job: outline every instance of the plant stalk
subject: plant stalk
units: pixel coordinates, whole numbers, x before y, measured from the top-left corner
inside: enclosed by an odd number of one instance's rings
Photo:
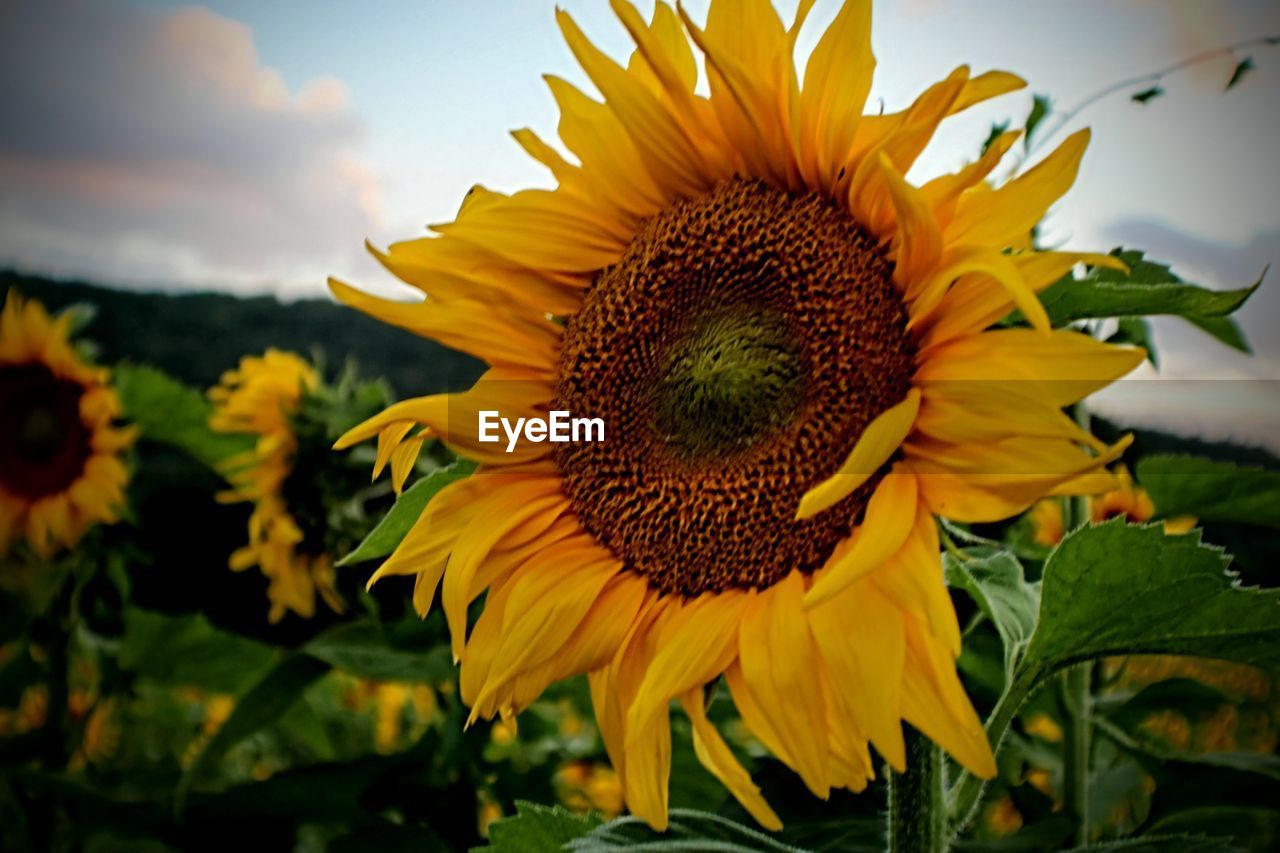
[[[927,738],[909,726],[904,732],[906,745],[906,772],[902,774],[888,772],[889,802],[889,827],[888,850],[892,853],[944,853],[948,848],[947,811],[945,797],[945,762],[940,749]]]
[[[1062,705],[1066,716],[1063,743],[1063,801],[1065,810],[1075,822],[1074,839],[1077,846],[1086,846],[1090,840],[1089,782],[1091,749],[1091,690],[1093,662],[1084,662],[1065,671],[1061,676]],[[1088,500],[1085,496],[1074,496],[1067,499],[1066,511],[1068,532],[1090,522]],[[1082,400],[1074,407],[1073,416],[1079,426],[1086,431],[1091,430],[1090,415]]]

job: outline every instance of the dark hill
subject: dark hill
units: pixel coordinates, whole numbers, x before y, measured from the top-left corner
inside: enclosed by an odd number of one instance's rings
[[[107,365],[124,359],[154,364],[179,379],[202,388],[211,385],[244,354],[259,353],[270,346],[306,353],[322,352],[330,376],[351,358],[363,377],[385,376],[400,397],[467,388],[479,375],[483,366],[472,358],[371,319],[354,310],[321,299],[282,302],[272,297],[243,298],[217,293],[172,294],[118,290],[84,283],[29,276],[0,271],[0,304],[10,288],[41,301],[53,312],[77,302],[92,304],[98,313],[85,334],[100,347],[100,360]]]

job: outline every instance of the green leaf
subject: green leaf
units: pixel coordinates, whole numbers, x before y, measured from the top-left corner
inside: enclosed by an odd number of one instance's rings
[[[1197,533],[1166,537],[1162,525],[1129,525],[1121,518],[1101,524],[1081,526],[1067,535],[1045,562],[1038,622],[1012,680],[987,721],[988,738],[999,745],[1019,707],[1048,677],[1077,662],[1128,654],[1170,654],[1219,658],[1273,668],[1280,665],[1280,590],[1239,587],[1227,569],[1230,559],[1218,548],[1201,544]],[[973,818],[983,787],[982,781],[965,772],[949,793],[951,818],[958,829]]]
[[[1182,319],[1229,347],[1245,354],[1252,354],[1252,348],[1248,343],[1238,323],[1230,317],[1217,317],[1187,316]]]
[[[665,832],[657,833],[639,818],[629,816],[616,819],[567,844],[569,850],[591,851],[633,849],[682,851],[699,850],[719,851],[723,853],[758,853],[763,850],[779,853],[802,853],[801,849],[784,844],[769,835],[716,814],[689,809],[672,808],[669,812],[669,826]]]
[[[1280,756],[1256,752],[1191,752],[1177,747],[1143,728],[1143,723],[1153,715],[1171,709],[1195,723],[1209,718],[1228,701],[1218,690],[1188,679],[1168,679],[1145,687],[1099,722],[1099,729],[1129,751],[1143,753],[1165,760],[1227,768],[1236,771],[1259,774],[1280,781]]]
[[[581,838],[602,824],[602,818],[597,814],[578,815],[560,806],[545,806],[518,800],[516,804],[517,815],[495,821],[489,826],[490,838],[490,847],[480,849],[498,851],[502,853],[558,853],[571,841]]]
[[[1175,832],[1187,833],[1199,832],[1230,837],[1254,850],[1275,850],[1280,843],[1280,811],[1255,807],[1215,805],[1188,809],[1161,817],[1152,824],[1151,831],[1160,833]]]
[[[1094,710],[1099,710],[1115,723],[1127,729],[1132,729],[1152,715],[1173,709],[1193,720],[1205,719],[1229,700],[1221,691],[1193,679],[1185,678],[1169,678],[1146,685],[1132,695],[1118,702],[1112,700],[1110,692],[1094,700]]]
[[[445,467],[433,471],[418,481],[401,495],[388,513],[359,545],[336,564],[340,566],[376,559],[392,553],[415,523],[430,500],[447,485],[470,475],[477,468],[474,462],[460,459]]]
[[[1163,95],[1165,90],[1158,86],[1154,86],[1141,91],[1131,96],[1131,100],[1144,105],[1154,99]]]
[[[248,680],[270,667],[274,659],[274,652],[263,644],[238,635],[216,629],[200,614],[175,616],[131,608],[124,613],[125,630],[119,646],[119,666],[141,677],[166,685],[199,687],[220,692],[235,692],[247,685]]]
[[[1199,520],[1248,524],[1280,529],[1280,473],[1193,456],[1153,455],[1140,460],[1136,467],[1138,481],[1147,491],[1161,517],[1192,515]]]
[[[1032,108],[1025,123],[1024,132],[1024,144],[1030,144],[1032,137],[1043,121],[1049,114],[1052,108],[1052,102],[1048,95],[1042,94],[1034,94]]]
[[[1227,84],[1224,91],[1228,91],[1237,86],[1248,73],[1256,70],[1256,66],[1251,57],[1247,56],[1237,63]]]
[[[358,677],[394,681],[437,682],[452,679],[454,671],[447,646],[441,645],[425,651],[409,650],[393,647],[379,625],[371,621],[358,621],[338,625],[317,636],[303,647],[304,652],[336,668]]]
[[[993,123],[987,137],[983,142],[980,149],[980,154],[985,154],[996,140],[1009,129],[1009,123],[1007,120],[999,123]]]
[[[1118,320],[1116,330],[1107,339],[1107,343],[1139,346],[1145,350],[1149,362],[1158,370],[1159,362],[1149,321],[1139,317],[1123,317]]]
[[[1160,525],[1135,526],[1118,519],[1100,525],[1081,527],[1064,538],[1045,565],[1039,621],[1023,662],[1024,669],[1049,672],[1079,661],[1124,654],[1176,654],[1227,659],[1263,666],[1280,665],[1280,591],[1238,587],[1226,570],[1230,560],[1219,548],[1202,545],[1196,533],[1166,537]]]
[[[1080,847],[1071,848],[1067,853],[1105,853],[1105,851],[1122,851],[1122,853],[1245,853],[1244,849],[1234,844],[1230,837],[1207,837],[1202,835],[1182,834],[1160,834],[1098,843]]]
[[[307,654],[295,653],[287,657],[269,671],[237,699],[233,710],[225,722],[207,742],[184,772],[176,787],[174,803],[175,814],[182,815],[193,784],[207,770],[215,766],[232,747],[285,714],[302,696],[307,687],[331,670],[329,665]]]
[[[964,551],[965,559],[949,553],[944,554],[944,567],[948,585],[964,590],[977,604],[984,615],[994,624],[1003,644],[1004,654],[1005,684],[1009,683],[1035,628],[1040,601],[1038,588],[1026,582],[1022,566],[1014,556],[1006,551],[989,548],[978,548]]]
[[[58,312],[58,318],[69,318],[69,332],[73,337],[84,331],[93,321],[96,317],[98,312],[97,307],[91,302],[79,301],[68,304]]]
[[[254,439],[249,436],[213,432],[208,425],[211,406],[201,394],[152,367],[125,363],[116,367],[113,374],[125,418],[140,428],[142,439],[176,447],[202,463],[212,467],[229,456],[252,448]]]
[[[1166,266],[1146,260],[1142,252],[1118,249],[1111,253],[1126,263],[1129,273],[1094,266],[1084,278],[1078,279],[1068,275],[1046,288],[1039,297],[1054,326],[1060,326],[1087,319],[1165,315],[1199,318],[1223,317],[1237,310],[1261,284],[1262,278],[1249,287],[1219,292],[1184,282]]]

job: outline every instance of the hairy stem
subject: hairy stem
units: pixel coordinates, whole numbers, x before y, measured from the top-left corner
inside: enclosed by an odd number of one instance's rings
[[[1002,741],[1017,711],[1041,680],[1042,674],[1039,670],[1024,672],[1006,689],[986,722],[985,729],[993,750],[998,753]],[[948,811],[950,818],[950,835],[955,837],[966,829],[977,812],[986,785],[986,781],[964,770],[948,792]]]
[[[1066,670],[1061,677],[1061,692],[1066,719],[1063,742],[1064,748],[1063,762],[1064,807],[1075,823],[1074,839],[1077,845],[1083,846],[1089,844],[1090,826],[1089,793],[1091,745],[1091,688],[1093,669],[1093,662],[1086,662]],[[1081,496],[1073,496],[1067,500],[1067,530],[1074,530],[1090,521],[1088,498]],[[1090,431],[1091,417],[1084,403],[1080,402],[1074,407],[1073,417],[1083,430]]]
[[[907,767],[904,774],[889,773],[889,827],[888,850],[892,853],[944,853],[948,848],[947,811],[945,799],[945,761],[939,748],[923,735],[911,728],[905,730]]]

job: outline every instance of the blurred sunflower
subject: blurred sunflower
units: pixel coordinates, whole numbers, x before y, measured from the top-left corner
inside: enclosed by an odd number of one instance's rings
[[[425,612],[439,586],[472,717],[516,714],[557,678],[588,672],[596,716],[629,808],[657,828],[665,827],[671,752],[668,702],[679,698],[692,722],[698,757],[765,827],[780,822],[706,715],[706,686],[723,675],[744,723],[820,797],[836,786],[862,791],[874,774],[868,741],[899,771],[905,766],[904,719],[981,777],[995,774],[990,745],[954,671],[961,638],[939,564],[935,515],[975,522],[1009,518],[1046,494],[1094,493],[1110,486],[1104,465],[1119,455],[1076,426],[1061,410],[1140,364],[1144,353],[1051,327],[1035,293],[1082,262],[1115,266],[1114,258],[1024,249],[1028,232],[1073,182],[1089,134],[1076,134],[1036,167],[996,189],[985,181],[1018,134],[1001,134],[976,163],[915,188],[903,178],[945,118],[1024,84],[1011,74],[957,69],[900,113],[862,116],[873,73],[869,2],[845,2],[798,76],[793,50],[811,2],[786,27],[767,0],[713,0],[705,28],[660,2],[648,24],[626,1],[612,6],[638,47],[624,68],[594,48],[566,13],[556,13],[568,44],[605,101],[595,101],[561,79],[547,78],[561,111],[560,135],[575,164],[526,129],[514,136],[558,180],[558,188],[504,195],[474,188],[455,222],[377,255],[390,270],[429,297],[415,304],[386,301],[332,281],[336,297],[362,311],[482,358],[492,367],[470,392],[400,402],[343,436],[339,448],[377,436],[379,468],[433,434],[483,467],[437,494],[394,554],[373,576],[416,575],[415,605]],[[594,443],[481,443],[476,428],[478,410],[497,410],[512,420],[558,410],[604,419],[608,438]],[[690,37],[705,57],[710,97],[701,96]],[[467,636],[467,606],[488,589],[484,612]],[[1031,327],[987,330],[1017,308]]]
[[[316,390],[319,380],[315,369],[297,354],[269,349],[263,355],[242,357],[237,369],[224,372],[219,385],[208,391],[215,408],[209,421],[212,429],[223,432],[257,435],[255,449],[226,459],[222,468],[233,488],[218,497],[225,502],[249,502],[255,505],[248,524],[249,542],[230,556],[230,568],[239,571],[257,565],[269,581],[270,621],[277,622],[290,610],[307,619],[315,614],[317,593],[333,611],[341,612],[344,604],[336,591],[333,561],[321,544],[307,537],[290,510],[285,494],[298,446],[292,420],[307,393]]]
[[[1119,517],[1138,524],[1150,521],[1156,515],[1156,509],[1148,493],[1134,482],[1126,466],[1118,466],[1114,472],[1114,488],[1093,496],[1087,502],[1090,521],[1098,523]],[[1047,547],[1055,546],[1066,535],[1062,501],[1057,499],[1043,499],[1034,505],[1030,514],[1033,534],[1035,542]],[[1164,531],[1169,535],[1188,533],[1196,524],[1196,518],[1189,516],[1179,516],[1163,521]]]
[[[109,383],[109,370],[88,364],[71,343],[71,314],[52,318],[38,301],[24,299],[10,288],[0,320],[0,556],[16,541],[23,537],[40,558],[49,559],[61,548],[71,548],[93,525],[117,522],[128,475],[120,456],[133,440],[136,430],[115,426],[120,413],[120,401]]]

